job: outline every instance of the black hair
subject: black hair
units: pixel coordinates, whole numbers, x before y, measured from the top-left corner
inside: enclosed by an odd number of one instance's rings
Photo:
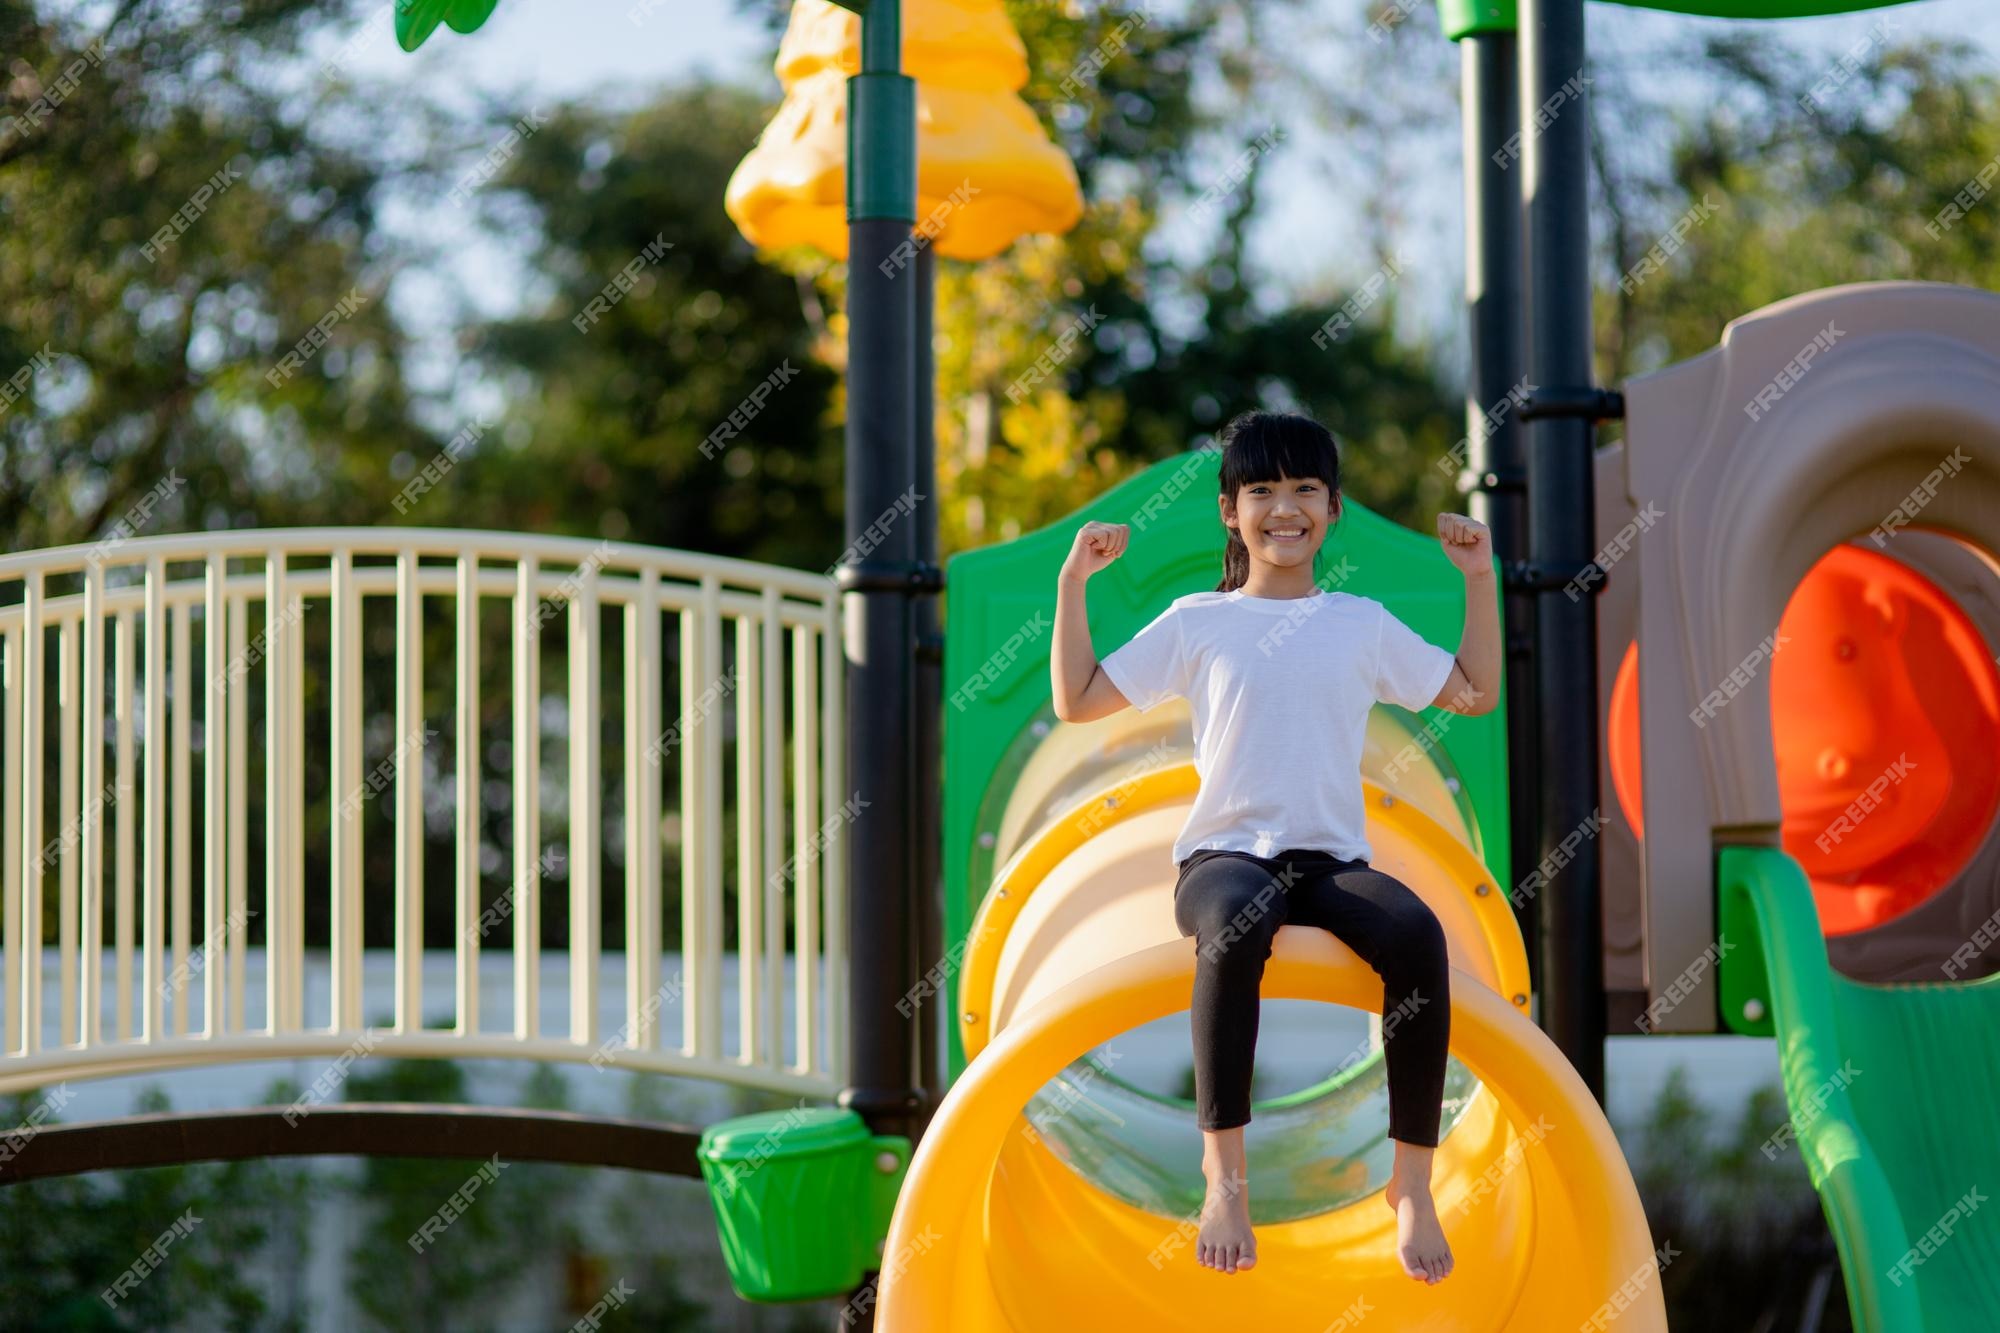
[[[1317,478],[1326,484],[1337,506],[1340,489],[1339,442],[1329,429],[1304,415],[1253,410],[1236,416],[1221,431],[1220,493],[1234,502],[1240,487],[1285,479]],[[1243,586],[1249,575],[1249,552],[1238,530],[1230,527],[1224,557],[1224,573],[1216,591],[1232,591]]]

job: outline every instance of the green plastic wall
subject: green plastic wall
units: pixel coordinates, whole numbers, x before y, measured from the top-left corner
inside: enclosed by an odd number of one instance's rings
[[[943,835],[944,943],[949,957],[959,957],[974,914],[990,883],[991,853],[979,847],[979,813],[998,808],[995,773],[1034,723],[1052,720],[1049,664],[1057,577],[1081,525],[1090,519],[1132,526],[1126,554],[1089,580],[1087,601],[1093,645],[1100,660],[1131,637],[1177,597],[1217,587],[1226,535],[1217,511],[1219,453],[1207,448],[1162,461],[1049,527],[1010,542],[962,553],[949,561],[943,681],[944,749]],[[1376,599],[1426,639],[1455,651],[1463,623],[1464,583],[1432,535],[1412,532],[1349,500],[1317,559],[1321,579],[1339,590]],[[1486,716],[1452,718],[1438,746],[1457,770],[1474,810],[1482,858],[1500,883],[1510,882],[1504,683],[1502,703]],[[950,1035],[947,1071],[953,1080],[965,1065],[954,1009],[945,1023]]]

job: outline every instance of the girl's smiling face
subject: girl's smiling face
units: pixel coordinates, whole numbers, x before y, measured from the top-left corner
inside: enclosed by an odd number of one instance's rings
[[[1330,525],[1339,515],[1339,497],[1323,482],[1315,478],[1286,478],[1276,481],[1260,481],[1239,486],[1233,509],[1227,497],[1218,497],[1224,524],[1239,533],[1253,561],[1281,568],[1303,566],[1309,569]]]

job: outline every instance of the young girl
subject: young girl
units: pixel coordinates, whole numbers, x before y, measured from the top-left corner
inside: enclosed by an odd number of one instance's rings
[[[1393,1167],[1384,1197],[1397,1216],[1399,1260],[1410,1277],[1434,1284],[1449,1274],[1453,1262],[1430,1193],[1431,1160],[1438,1139],[1449,1032],[1448,966],[1442,929],[1411,889],[1369,866],[1359,771],[1367,715],[1376,700],[1476,715],[1492,710],[1501,668],[1497,600],[1488,531],[1454,513],[1437,519],[1442,548],[1465,579],[1465,618],[1457,656],[1427,643],[1373,600],[1320,588],[1313,577],[1314,558],[1340,511],[1339,451],[1330,431],[1303,416],[1254,412],[1235,418],[1223,432],[1219,507],[1228,535],[1223,578],[1215,591],[1185,595],[1101,663],[1092,650],[1084,593],[1086,579],[1126,551],[1129,526],[1090,521],[1080,530],[1060,575],[1052,661],[1055,712],[1064,721],[1087,722],[1131,705],[1145,711],[1172,695],[1190,700],[1200,789],[1174,848],[1176,926],[1198,942],[1191,1017],[1206,1192],[1196,1253],[1202,1265],[1229,1274],[1255,1265],[1244,1147],[1262,976],[1277,927],[1288,923],[1329,929],[1382,976]]]

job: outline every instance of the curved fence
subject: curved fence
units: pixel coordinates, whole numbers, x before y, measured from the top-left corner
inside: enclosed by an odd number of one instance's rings
[[[216,532],[103,542],[0,557],[0,950],[0,1093],[58,1079],[300,1054],[547,1058],[697,1076],[801,1094],[830,1095],[844,1083],[846,997],[840,620],[834,581],[816,574],[639,545],[491,532],[360,528]]]

